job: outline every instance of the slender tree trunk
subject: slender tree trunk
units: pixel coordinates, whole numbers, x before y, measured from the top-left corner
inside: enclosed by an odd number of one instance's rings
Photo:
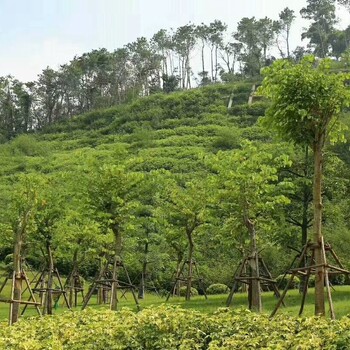
[[[259,262],[258,252],[256,244],[256,235],[255,228],[253,223],[252,223],[248,226],[250,226],[250,232],[252,239],[252,257],[250,266],[252,271],[252,277],[254,277],[254,279],[252,279],[251,290],[251,309],[254,311],[260,312],[262,311],[260,283]]]
[[[147,240],[145,244],[144,251],[144,259],[142,269],[141,279],[138,294],[138,298],[140,299],[144,299],[145,295],[145,281],[147,273],[148,258],[149,248],[148,235],[148,231],[147,233]]]
[[[205,67],[204,52],[205,44],[203,40],[202,42],[201,54],[202,68],[202,79],[204,79],[205,73]]]
[[[315,315],[324,316],[325,314],[324,276],[324,261],[321,248],[322,230],[322,211],[323,207],[322,202],[322,175],[323,157],[322,152],[323,140],[322,135],[314,144],[314,175],[313,194],[314,216],[314,235],[313,239],[315,246],[315,263],[320,266],[316,267],[315,286]]]
[[[245,224],[248,229],[251,239],[251,258],[249,261],[251,272],[251,276],[252,278],[250,286],[250,297],[251,295],[250,303],[250,307],[253,311],[260,312],[262,311],[261,290],[259,267],[258,253],[256,239],[256,233],[255,229],[254,224],[247,216],[245,219]]]
[[[186,58],[186,68],[187,82],[186,87],[189,89],[191,89],[191,71],[189,59],[189,54]]]
[[[215,75],[214,79],[215,83],[217,81],[218,65],[218,48],[219,47],[215,46]]]
[[[112,228],[114,234],[115,246],[115,251],[113,269],[113,279],[111,287],[111,294],[110,309],[113,310],[117,310],[117,305],[118,301],[117,297],[117,293],[118,281],[117,283],[118,275],[118,270],[119,264],[121,261],[121,256],[122,242],[121,233],[119,229],[118,225],[114,225]]]
[[[188,261],[188,270],[187,283],[186,296],[186,300],[190,300],[191,296],[191,292],[193,273],[193,260],[194,244],[192,235],[192,231],[188,231],[187,234],[187,235],[189,242]]]
[[[286,39],[287,53],[287,57],[289,60],[290,56],[290,51],[289,36],[289,30],[287,30],[286,35]]]
[[[75,276],[77,272],[77,268],[78,262],[77,263],[78,252],[78,248],[76,248],[73,255],[72,267],[72,271],[70,276],[70,280],[68,281],[69,285],[69,303],[70,307],[73,307],[73,297],[76,292],[75,287]]]
[[[22,288],[22,278],[21,257],[21,253],[23,241],[22,240],[22,230],[19,228],[16,233],[15,237],[14,252],[13,256],[14,270],[14,276],[15,280],[13,284],[14,285],[13,296],[13,300],[21,300]],[[18,321],[20,308],[20,303],[16,302],[12,304],[11,313],[11,324],[12,324]]]
[[[48,315],[52,315],[52,307],[53,309],[52,302],[53,302],[52,298],[53,292],[52,294],[53,284],[53,275],[54,267],[52,254],[50,242],[47,242],[47,247],[48,265],[49,263],[48,270],[47,293],[46,294],[46,310]]]
[[[213,45],[211,48],[211,80],[213,83],[214,79],[214,69],[213,54]]]

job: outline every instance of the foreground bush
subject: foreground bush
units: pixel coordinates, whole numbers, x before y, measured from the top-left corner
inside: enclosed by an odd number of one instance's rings
[[[325,349],[349,349],[350,339],[350,317],[345,317],[338,321],[330,321],[324,318],[295,318],[284,316],[279,316],[270,321],[267,315],[256,314],[243,310],[234,311],[223,308],[212,315],[203,314],[197,311],[165,306],[161,306],[135,313],[127,309],[117,312],[112,312],[108,310],[94,310],[90,309],[79,312],[68,312],[64,314],[39,318],[23,319],[12,327],[2,326],[0,330],[0,349],[17,350],[40,350],[49,349],[60,350],[95,349],[108,350],[112,349],[139,350],[143,349],[162,350],[180,349],[184,350],[199,349],[215,350],[220,349]]]

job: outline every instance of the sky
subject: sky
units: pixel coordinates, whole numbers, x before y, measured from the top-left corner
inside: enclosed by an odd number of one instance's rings
[[[227,24],[229,33],[234,31],[238,22],[244,17],[249,17],[278,19],[278,14],[286,7],[293,9],[298,17],[293,26],[291,37],[291,45],[292,49],[301,44],[300,36],[307,23],[300,18],[299,12],[302,7],[306,6],[306,0],[121,0],[0,0],[0,76],[11,74],[18,79],[25,82],[35,80],[42,70],[48,66],[55,69],[61,64],[69,62],[73,57],[98,48],[106,48],[111,51],[133,41],[142,36],[150,38],[160,29],[177,28],[190,22],[197,24],[203,23],[208,24],[216,19],[223,21]],[[337,14],[340,20],[339,27],[344,28],[350,24],[350,14],[343,8],[339,8]]]

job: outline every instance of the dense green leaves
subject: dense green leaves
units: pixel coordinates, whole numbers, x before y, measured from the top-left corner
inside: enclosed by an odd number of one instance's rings
[[[234,311],[222,309],[211,315],[202,314],[198,312],[176,308],[161,306],[156,308],[146,309],[137,314],[125,309],[119,312],[86,310],[82,312],[68,313],[52,317],[47,316],[38,320],[21,320],[17,325],[10,327],[2,326],[0,332],[0,347],[10,350],[21,350],[68,349],[72,350],[89,349],[170,350],[181,349],[185,350],[254,349],[303,349],[316,350],[347,349],[350,337],[349,329],[350,323],[348,316],[332,322],[317,318],[296,318],[280,316],[271,321],[266,315],[259,315],[242,310]]]
[[[264,70],[265,80],[264,78],[263,87],[260,91],[268,97],[272,99],[272,105],[268,108],[266,116],[266,123],[272,126],[286,138],[299,144],[304,144],[313,147],[314,143],[318,141],[321,134],[329,134],[340,115],[343,107],[348,105],[350,100],[350,90],[344,85],[349,75],[340,73],[333,74],[329,72],[329,61],[322,61],[317,63],[313,57],[309,56],[303,60],[301,64],[295,65],[287,61],[277,61],[270,67]]]

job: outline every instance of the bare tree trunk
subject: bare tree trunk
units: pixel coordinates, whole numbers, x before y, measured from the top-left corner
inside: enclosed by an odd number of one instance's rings
[[[145,281],[147,273],[148,258],[149,248],[148,235],[148,231],[147,234],[147,238],[144,249],[144,258],[142,270],[141,279],[138,294],[138,298],[140,299],[144,299],[145,295]]]
[[[202,42],[201,54],[202,68],[202,78],[204,78],[205,72],[205,67],[204,52],[205,44],[203,40]]]
[[[118,266],[121,261],[121,252],[122,246],[121,233],[119,229],[118,225],[114,225],[112,228],[114,234],[115,244],[115,251],[113,269],[113,275],[112,279],[113,279],[111,286],[111,294],[110,309],[113,310],[117,310],[117,305],[118,301],[117,297],[117,293],[118,281],[117,283],[118,275]]]
[[[14,268],[14,274],[13,276],[15,280],[13,282],[13,299],[21,301],[22,287],[22,279],[21,256],[21,251],[23,242],[22,239],[22,230],[19,228],[16,233],[15,237],[14,252],[13,258]],[[16,302],[12,304],[11,313],[11,324],[12,324],[18,321],[20,308],[20,303]]]
[[[287,28],[286,35],[286,39],[287,53],[287,57],[289,60],[290,56],[290,49],[289,38],[289,34],[290,34],[288,29]]]
[[[72,270],[69,281],[68,280],[69,286],[69,303],[70,307],[73,307],[73,295],[76,294],[75,285],[75,276],[77,272],[77,268],[78,262],[77,263],[78,252],[78,248],[76,248],[73,255],[72,268]],[[75,302],[75,306],[77,306],[76,304]]]
[[[193,275],[193,260],[194,244],[192,234],[193,231],[187,231],[187,235],[189,242],[188,261],[188,270],[187,283],[186,296],[186,300],[190,300],[191,296],[192,281]]]
[[[211,80],[213,83],[214,79],[214,69],[213,65],[214,67],[213,58],[213,45],[211,48]]]
[[[260,312],[262,311],[261,290],[260,281],[259,264],[257,247],[256,240],[256,234],[254,224],[247,216],[244,220],[247,228],[251,237],[251,258],[249,261],[251,272],[251,278],[252,276],[250,287],[250,307],[253,311]]]
[[[187,81],[186,88],[191,89],[191,70],[190,66],[189,57],[188,55],[186,58],[186,65],[185,63],[186,69]]]
[[[22,291],[22,251],[23,239],[26,229],[27,224],[31,213],[29,209],[21,219],[16,230],[14,238],[14,244],[13,263],[14,267],[13,279],[14,277],[12,295],[13,300],[21,301]],[[10,325],[18,321],[20,308],[20,303],[16,302],[11,304],[10,309]]]
[[[217,81],[218,65],[218,48],[219,47],[215,46],[215,75],[214,79],[215,83]]]
[[[53,302],[52,298],[53,280],[53,273],[54,269],[52,253],[51,248],[51,246],[49,242],[47,242],[47,246],[48,264],[49,264],[48,269],[48,279],[47,284],[46,303],[46,307],[47,313],[48,315],[52,315],[52,302]]]
[[[320,316],[324,316],[325,314],[324,277],[324,262],[321,245],[322,243],[322,211],[323,207],[322,202],[322,169],[323,157],[322,153],[323,139],[322,135],[314,144],[314,175],[313,194],[314,216],[314,231],[315,257],[316,268],[315,285],[315,315]]]

